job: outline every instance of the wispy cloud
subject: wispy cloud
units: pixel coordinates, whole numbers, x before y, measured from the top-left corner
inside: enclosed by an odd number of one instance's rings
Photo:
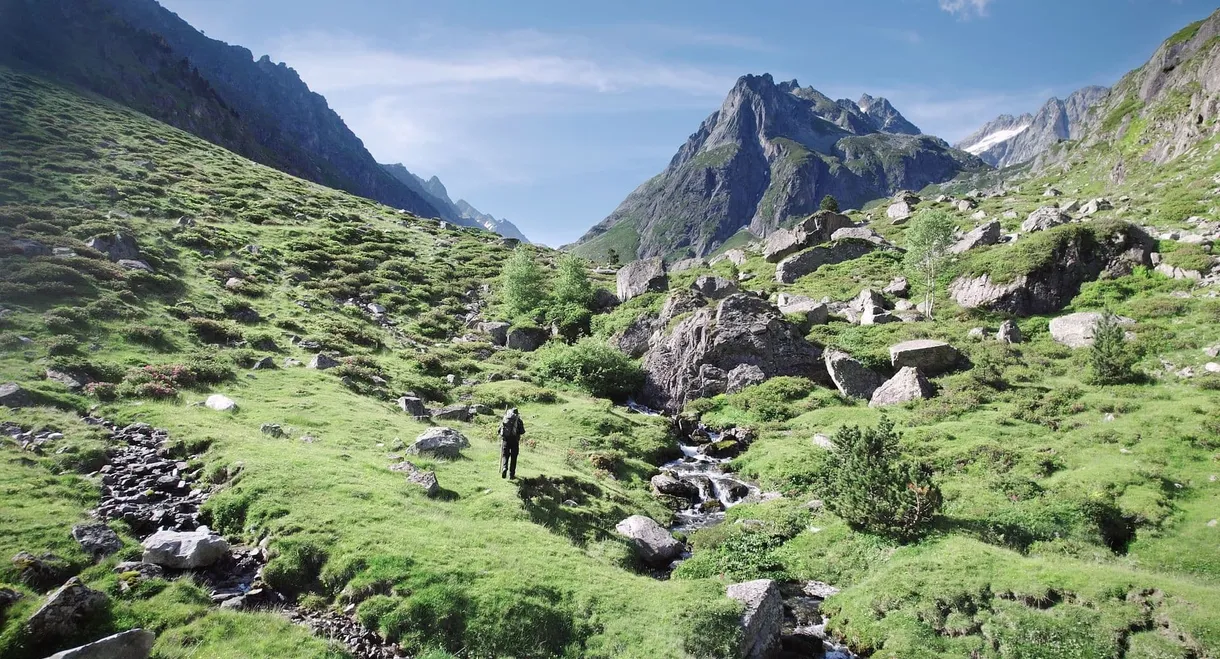
[[[912,45],[919,45],[924,42],[922,35],[917,31],[912,29],[886,28],[882,28],[877,32],[884,37],[891,40]]]
[[[967,19],[973,16],[986,16],[988,6],[992,0],[938,0],[940,9],[963,19]]]

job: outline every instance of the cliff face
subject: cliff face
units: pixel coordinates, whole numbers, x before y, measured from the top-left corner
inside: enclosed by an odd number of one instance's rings
[[[1008,167],[1033,160],[1059,142],[1080,137],[1090,110],[1109,95],[1109,88],[1092,86],[1080,89],[1064,99],[1052,98],[1035,115],[1025,114],[1018,117],[1002,115],[955,145],[955,147],[976,155],[994,167]]]
[[[612,250],[622,258],[708,254],[743,227],[763,237],[792,219],[814,212],[823,197],[831,194],[846,208],[908,188],[916,189],[945,180],[964,170],[987,168],[983,162],[931,136],[922,135],[886,101],[865,96],[859,104],[846,100],[834,101],[812,88],[800,86],[796,81],[777,83],[768,75],[741,77],[717,112],[708,117],[672,159],[665,171],[637,188],[610,216],[590,230],[573,249],[594,258],[603,258]]]

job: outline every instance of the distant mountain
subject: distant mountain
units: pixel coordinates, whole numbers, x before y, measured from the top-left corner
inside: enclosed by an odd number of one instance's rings
[[[633,191],[611,215],[588,232],[572,249],[591,258],[604,258],[612,250],[622,258],[708,254],[744,227],[757,236],[765,236],[793,220],[815,211],[824,195],[834,195],[843,207],[851,207],[905,189],[916,189],[952,178],[962,171],[986,169],[987,165],[972,155],[954,149],[938,138],[922,134],[887,101],[864,96],[860,103],[831,99],[812,87],[801,87],[797,81],[775,83],[769,74],[740,77],[719,110],[713,113],[678,151],[665,170]]]
[[[438,211],[421,196],[383,171],[359,140],[319,94],[313,93],[292,69],[264,57],[256,61],[249,50],[210,39],[153,0],[0,0],[0,60],[15,66],[26,67],[91,90],[276,169],[428,217],[438,216]]]
[[[1060,141],[1079,138],[1090,108],[1107,97],[1110,89],[1098,86],[1089,86],[1076,91],[1063,100],[1056,98],[1049,99],[1036,115],[1024,114],[1017,117],[1002,115],[955,145],[958,148],[978,156],[990,165],[997,167],[1008,167],[1032,160]]]
[[[499,220],[476,209],[464,200],[452,201],[445,186],[436,175],[426,180],[409,171],[403,164],[396,164],[381,165],[386,171],[422,196],[438,210],[442,219],[470,226],[477,226],[497,233],[507,238],[514,238],[523,242],[529,242],[516,226],[507,220]]]

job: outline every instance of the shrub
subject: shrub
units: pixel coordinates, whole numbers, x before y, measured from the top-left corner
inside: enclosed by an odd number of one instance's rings
[[[836,198],[832,195],[827,195],[820,200],[819,209],[837,213],[841,210],[839,204]]]
[[[757,385],[751,386],[736,394],[730,395],[728,399],[730,404],[750,413],[761,421],[782,421],[796,416],[797,412],[791,402],[806,397],[814,387],[813,383],[805,378],[793,377],[776,377]]]
[[[166,341],[166,335],[163,329],[159,327],[148,325],[134,325],[126,328],[123,332],[124,337],[131,342],[145,345],[154,346],[164,345]]]
[[[938,513],[942,502],[940,490],[933,481],[931,469],[923,464],[907,460],[900,455],[898,443],[900,438],[890,418],[883,418],[875,428],[845,427],[836,432],[833,440],[838,449],[827,454],[815,477],[827,508],[856,529],[905,541],[916,539],[925,533]]]
[[[230,323],[199,317],[187,318],[187,323],[198,337],[206,343],[217,344],[226,344],[240,342],[243,338],[240,329]]]
[[[54,356],[63,356],[75,354],[79,351],[80,343],[73,337],[69,335],[56,335],[47,340],[46,346],[48,354]]]
[[[586,338],[572,345],[550,343],[535,354],[535,370],[541,377],[552,380],[567,381],[584,389],[595,396],[616,399],[624,398],[639,389],[643,383],[643,372],[635,361],[604,343],[592,338]]]
[[[1094,384],[1107,385],[1131,382],[1137,378],[1133,369],[1135,357],[1127,345],[1124,330],[1112,313],[1105,312],[1097,322],[1093,331],[1093,343],[1089,355],[1090,372],[1089,381]]]
[[[502,274],[500,298],[508,317],[527,316],[534,315],[544,299],[544,274],[529,251],[523,248],[517,248],[505,264]]]

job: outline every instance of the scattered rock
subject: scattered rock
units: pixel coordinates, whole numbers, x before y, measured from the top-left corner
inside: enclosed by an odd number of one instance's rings
[[[88,618],[105,607],[108,599],[104,593],[89,588],[77,577],[73,577],[48,597],[46,601],[25,623],[27,631],[33,639],[37,639],[41,642],[48,642],[57,637],[70,637],[76,635]]]
[[[822,325],[828,323],[829,309],[827,305],[811,298],[781,293],[778,298],[778,309],[784,316],[799,316],[804,324],[811,325]]]
[[[863,257],[877,247],[869,242],[849,239],[814,247],[806,251],[787,257],[778,264],[776,270],[776,281],[785,284],[792,284],[802,277],[811,274],[823,266],[835,264]]]
[[[536,327],[513,327],[507,331],[506,344],[508,348],[526,352],[533,352],[542,346],[549,338],[549,334],[545,329]]]
[[[112,234],[94,236],[85,242],[86,246],[103,253],[113,262],[117,263],[126,260],[140,260],[141,254],[138,243],[132,236],[121,232]]]
[[[617,293],[620,300],[625,302],[636,296],[649,292],[664,292],[668,287],[668,280],[664,261],[659,258],[654,258],[635,261],[624,266],[617,274]]]
[[[511,325],[505,322],[481,322],[476,327],[477,330],[487,333],[491,338],[494,345],[503,346],[507,345],[507,335]]]
[[[224,538],[212,532],[206,527],[201,527],[195,531],[188,532],[167,530],[162,530],[145,539],[143,543],[144,551],[142,561],[173,569],[196,569],[210,566],[228,553],[230,546]]]
[[[429,416],[423,399],[415,396],[404,396],[397,399],[397,404],[402,411],[416,418],[421,418]]]
[[[653,566],[666,566],[682,553],[684,546],[654,520],[640,515],[634,515],[623,520],[616,525],[616,531],[632,541],[641,559]]]
[[[830,241],[834,242],[851,239],[866,241],[878,246],[892,247],[892,244],[879,234],[867,227],[848,227],[836,230],[830,237]]]
[[[451,428],[442,426],[428,429],[419,435],[411,446],[407,448],[407,453],[449,459],[455,459],[461,456],[461,450],[470,447],[468,439],[461,433]]]
[[[71,532],[73,537],[87,553],[95,557],[107,556],[116,552],[122,548],[122,542],[118,535],[104,523],[98,522],[74,525]]]
[[[150,656],[156,636],[152,632],[141,629],[133,629],[99,639],[86,645],[56,653],[46,659],[146,659]]]
[[[438,481],[435,472],[421,469],[409,461],[404,461],[399,463],[394,464],[389,467],[390,471],[400,473],[404,473],[408,482],[419,487],[424,490],[426,495],[430,497],[436,495],[440,490]]]
[[[869,403],[869,407],[883,407],[915,400],[932,398],[934,391],[932,385],[917,368],[906,366],[901,368],[895,376],[880,386],[874,393]]]
[[[1000,222],[993,221],[977,227],[968,232],[956,243],[949,248],[949,253],[960,254],[980,246],[993,245],[999,242],[1002,234]]]
[[[215,411],[224,412],[233,412],[237,410],[237,404],[231,399],[223,395],[217,394],[213,394],[208,397],[205,402],[206,407]]]
[[[726,279],[716,276],[708,275],[704,275],[697,278],[691,287],[692,290],[712,300],[719,300],[731,295],[739,292],[736,284]]]
[[[1103,314],[1096,312],[1080,312],[1062,316],[1052,319],[1049,325],[1049,330],[1053,339],[1062,344],[1072,348],[1080,348],[1092,345],[1093,339],[1093,330]],[[1116,321],[1121,325],[1134,325],[1135,320],[1119,316]]]
[[[469,422],[472,416],[469,406],[463,403],[450,405],[434,411],[430,415],[434,421],[452,421]]]
[[[41,557],[37,557],[27,552],[20,552],[11,559],[19,581],[37,590],[45,590],[62,583],[72,572],[71,566],[61,558],[53,554],[45,553]]]
[[[776,583],[768,578],[730,585],[727,589],[727,596],[745,605],[741,618],[741,626],[743,632],[739,655],[745,659],[768,659],[779,649],[784,613],[782,596]]]
[[[824,361],[828,372],[834,384],[841,394],[848,397],[865,400],[871,399],[875,390],[885,381],[882,377],[846,353],[841,351],[832,349],[824,352]]]
[[[651,477],[650,482],[654,494],[671,496],[690,501],[696,501],[699,497],[698,489],[693,485],[668,473],[664,473]]]
[[[781,229],[770,234],[763,245],[763,254],[766,261],[776,263],[790,255],[812,246],[832,240],[832,237],[837,231],[853,227],[850,217],[829,211],[818,211],[790,229]]]
[[[270,423],[265,423],[260,426],[260,432],[267,435],[278,438],[284,437],[287,434],[280,424]]]
[[[1027,233],[1046,230],[1067,223],[1071,221],[1071,217],[1056,207],[1050,206],[1046,206],[1033,211],[1021,225],[1021,231]]]
[[[895,277],[883,290],[883,293],[901,298],[905,298],[910,293],[910,286],[906,277]]]
[[[679,260],[668,267],[668,272],[681,272],[705,267],[707,264],[703,259],[697,258],[691,258],[689,259]]]
[[[22,387],[15,383],[0,384],[0,405],[12,408],[20,408],[30,406],[33,404],[32,398]]]
[[[308,363],[307,368],[318,370],[325,370],[337,367],[341,365],[339,361],[324,353],[319,352]]]
[[[898,223],[908,220],[912,215],[914,211],[913,205],[905,201],[901,201],[892,204],[887,208],[886,215],[889,220],[893,223]]]
[[[127,270],[149,272],[153,272],[153,268],[144,261],[131,259],[118,260],[117,265]]]
[[[1012,319],[1003,321],[1000,326],[996,336],[996,340],[1002,343],[1013,344],[1021,343],[1023,339],[1022,333],[1016,323]]]
[[[906,367],[916,367],[925,373],[936,374],[951,370],[957,366],[961,356],[959,352],[949,344],[935,340],[921,339],[904,342],[891,346],[889,350],[893,367],[899,369]]]

